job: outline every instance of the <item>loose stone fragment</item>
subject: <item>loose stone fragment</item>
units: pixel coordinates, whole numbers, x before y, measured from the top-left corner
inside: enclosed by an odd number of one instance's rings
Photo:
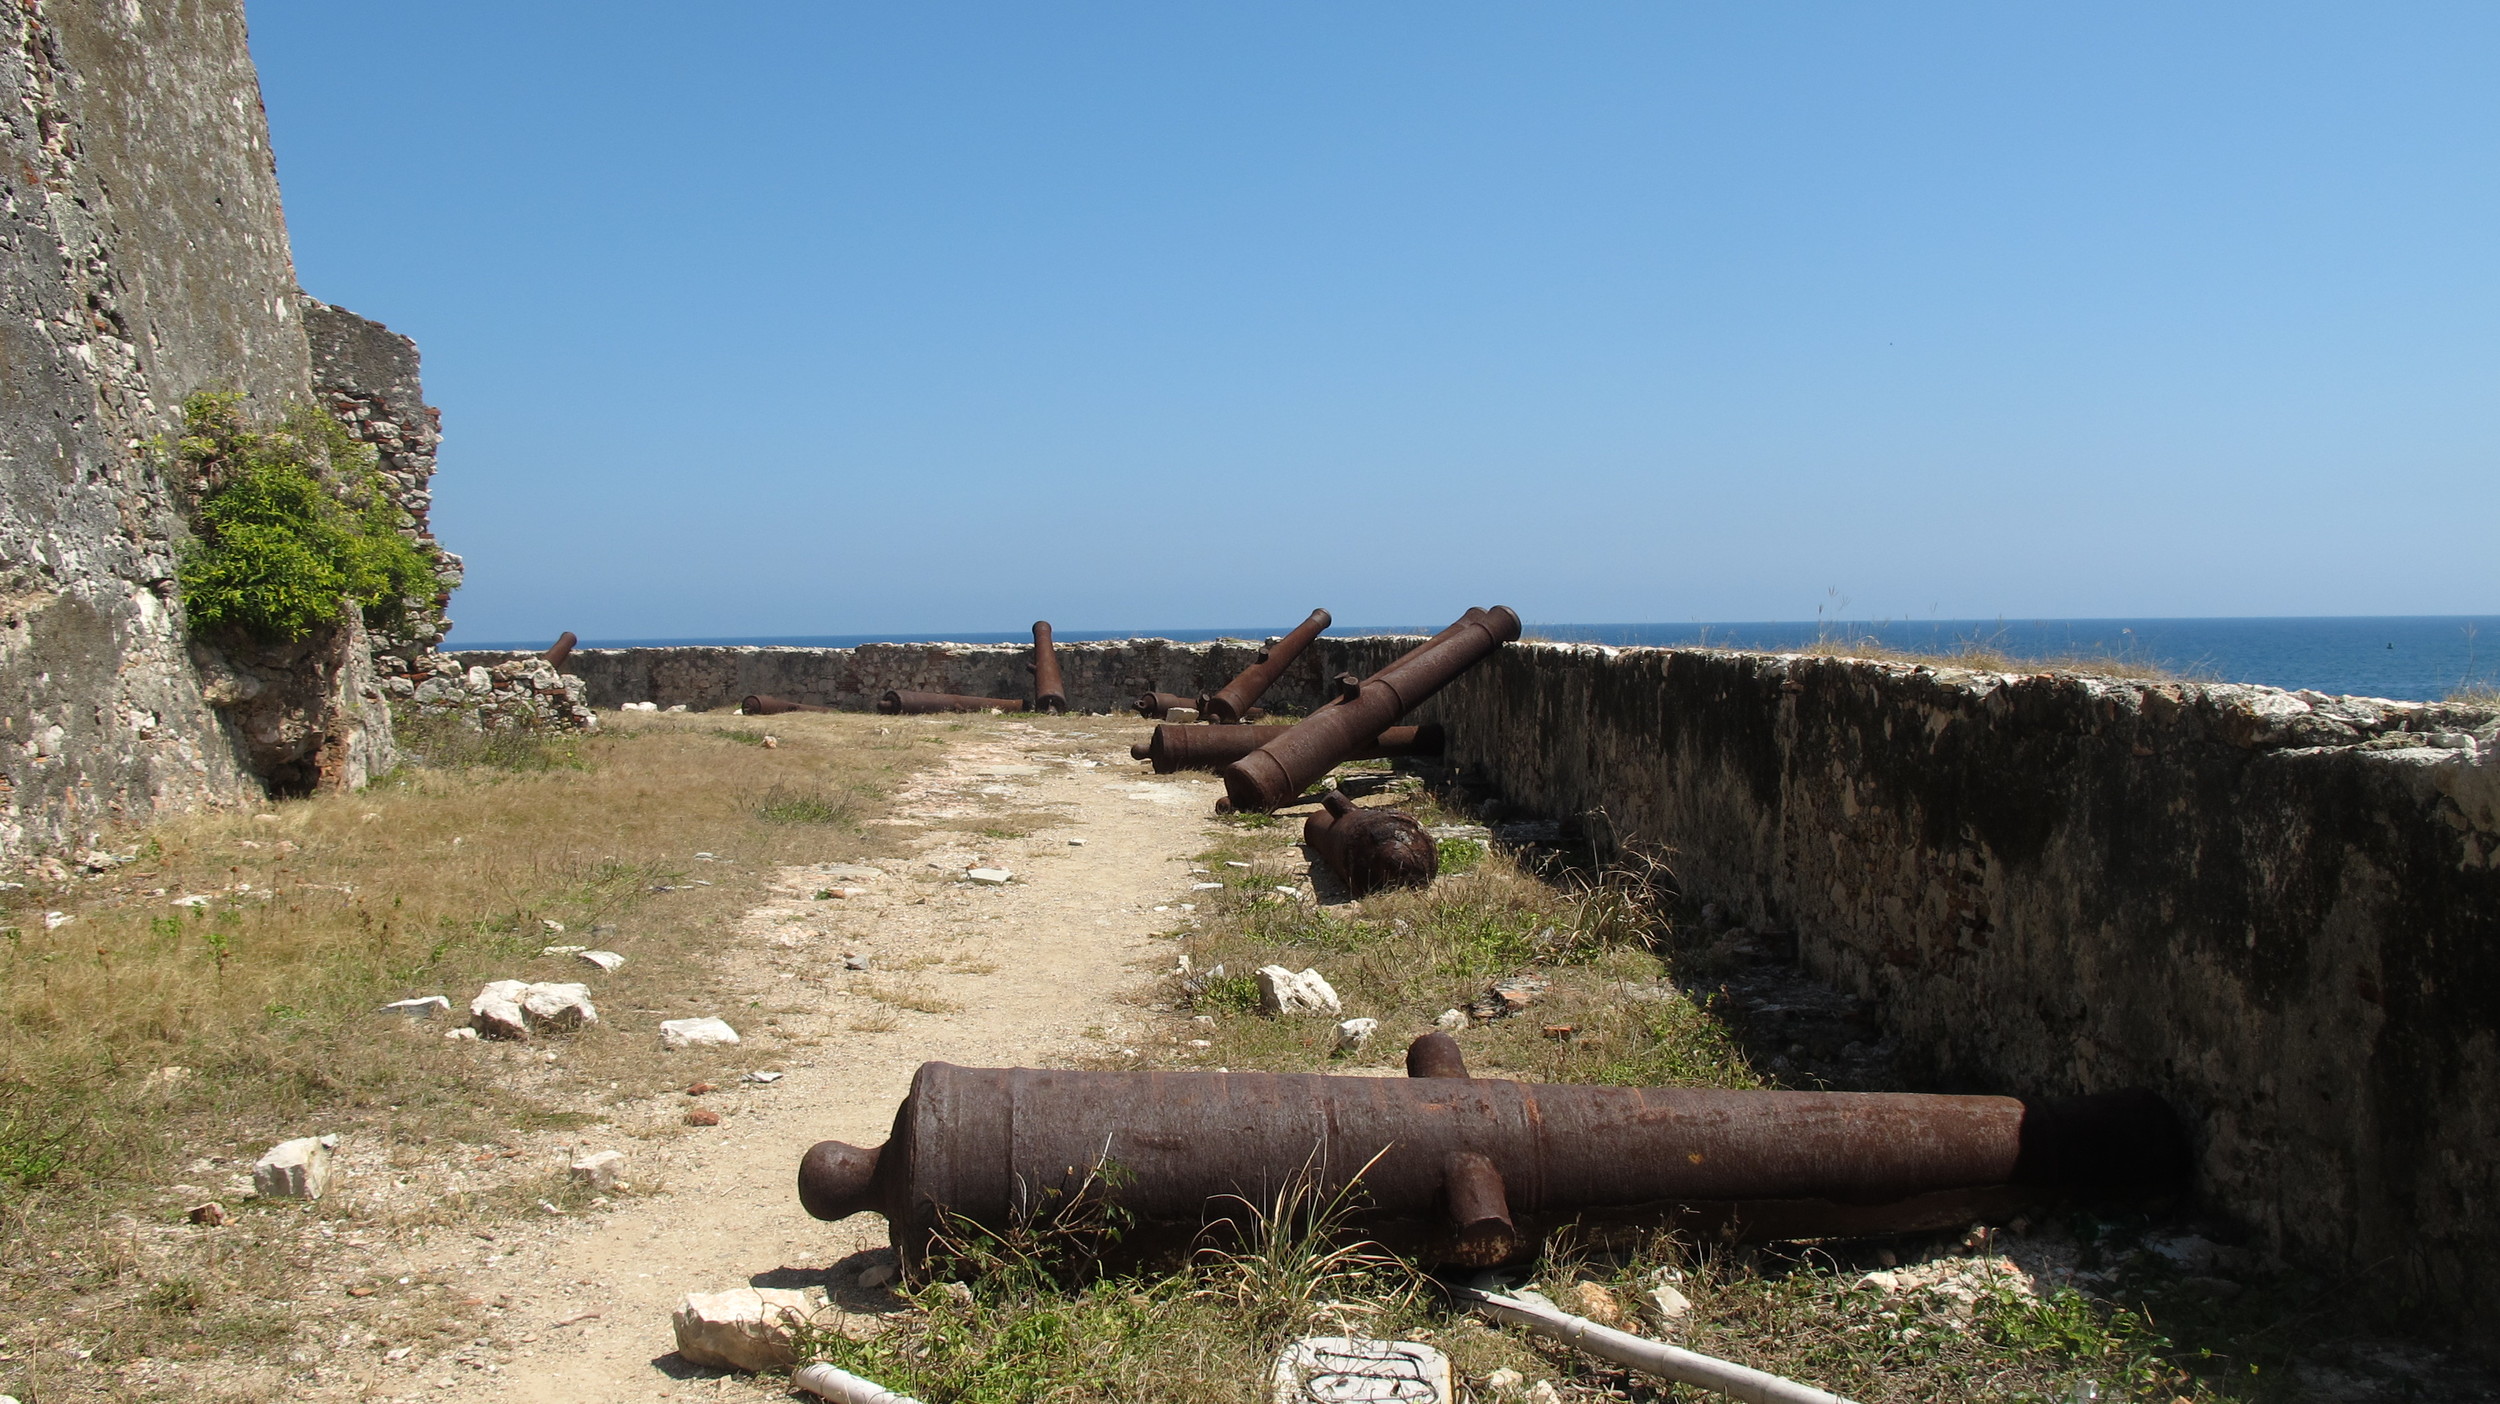
[[[1337,993],[1315,969],[1292,972],[1281,966],[1269,965],[1256,971],[1262,1011],[1272,1016],[1286,1016],[1316,1013],[1341,1014],[1342,1007]]]
[[[332,1152],[339,1139],[334,1135],[294,1138],[272,1147],[254,1166],[253,1177],[256,1192],[263,1198],[317,1200],[324,1194],[331,1170]]]
[[[604,1192],[614,1188],[620,1179],[625,1163],[625,1156],[617,1150],[607,1150],[577,1158],[569,1168],[569,1176],[573,1182],[598,1192]]]
[[[1310,1337],[1291,1342],[1279,1353],[1273,1369],[1271,1397],[1275,1404],[1371,1404],[1375,1401],[1398,1401],[1403,1404],[1448,1404],[1453,1395],[1449,1358],[1433,1346],[1415,1342],[1374,1340],[1356,1337]]]
[[[741,1287],[721,1292],[688,1294],[671,1316],[679,1354],[692,1365],[754,1372],[786,1368],[795,1363],[794,1330],[812,1314],[813,1304],[804,1293],[790,1290]]]
[[[448,997],[440,995],[431,995],[394,1001],[381,1007],[381,1012],[396,1013],[412,1018],[429,1018],[438,1013],[447,1013],[451,1006]]]
[[[674,1049],[730,1045],[740,1043],[739,1037],[732,1027],[718,1017],[703,1017],[664,1021],[660,1026],[662,1040],[665,1046]]]
[[[594,966],[606,972],[613,972],[625,963],[625,959],[621,954],[603,950],[586,950],[577,954],[577,959]]]
[[[1358,1051],[1365,1046],[1377,1031],[1379,1021],[1366,1017],[1345,1020],[1336,1027],[1336,1049],[1340,1052],[1351,1052]]]

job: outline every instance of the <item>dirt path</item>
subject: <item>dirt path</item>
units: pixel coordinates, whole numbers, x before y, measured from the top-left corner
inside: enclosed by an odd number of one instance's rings
[[[687,1368],[674,1354],[668,1314],[685,1292],[738,1286],[829,1287],[856,1302],[860,1255],[883,1248],[884,1223],[871,1215],[829,1226],[803,1216],[792,1187],[799,1155],[820,1138],[879,1143],[917,1065],[934,1058],[970,1065],[1042,1065],[1106,1053],[1158,1032],[1136,995],[1171,948],[1150,933],[1170,929],[1189,886],[1186,857],[1204,847],[1217,786],[1203,777],[1148,777],[1124,753],[1135,727],[1108,720],[1048,731],[1012,723],[960,743],[895,799],[890,822],[930,826],[908,859],[882,862],[873,876],[852,869],[785,868],[775,876],[775,898],[745,914],[725,958],[756,1019],[773,1016],[792,1051],[772,1064],[785,1075],[770,1084],[739,1083],[700,1098],[659,1098],[638,1112],[672,1124],[696,1101],[723,1114],[721,1126],[651,1140],[615,1139],[630,1159],[627,1179],[663,1184],[657,1195],[624,1194],[607,1210],[477,1240],[464,1265],[434,1265],[455,1290],[500,1304],[501,1339],[482,1338],[462,1357],[409,1358],[399,1379],[365,1380],[364,1397],[593,1401],[783,1397],[780,1390]],[[1003,888],[961,881],[974,860],[1015,874]],[[1031,826],[1028,837],[985,838],[977,830]],[[865,892],[825,901],[812,894],[833,885]]]

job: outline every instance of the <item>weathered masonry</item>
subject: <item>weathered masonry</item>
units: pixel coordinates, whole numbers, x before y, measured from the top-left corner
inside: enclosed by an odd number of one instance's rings
[[[2253,687],[1961,672],[1862,660],[1527,644],[1505,649],[1416,714],[1447,724],[1454,763],[1472,789],[1526,812],[1580,818],[1603,845],[1666,851],[1688,893],[1742,911],[1755,927],[1793,931],[1809,968],[1874,1000],[1901,1045],[1940,1086],[2053,1095],[2149,1084],[2190,1117],[2206,1200],[2288,1254],[2320,1266],[2368,1273],[2465,1331],[2500,1338],[2500,716],[2487,710],[2321,697]],[[572,656],[594,702],[730,707],[750,691],[857,708],[888,687],[1016,696],[1025,652],[1012,646],[916,645],[812,649],[587,649]],[[1145,687],[1193,695],[1229,678],[1256,645],[1059,644],[1072,708],[1110,712]],[[1376,669],[1398,640],[1319,640],[1269,696],[1279,706],[1310,705],[1327,676]]]

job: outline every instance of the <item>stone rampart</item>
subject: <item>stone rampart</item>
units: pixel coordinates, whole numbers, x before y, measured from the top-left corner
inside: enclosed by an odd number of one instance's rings
[[[2500,719],[2488,709],[2337,698],[2243,686],[1972,672],[1841,658],[1525,644],[1503,650],[1416,714],[1450,727],[1452,772],[1465,792],[1519,812],[1579,818],[1603,849],[1636,846],[1666,856],[1690,899],[1718,901],[1761,929],[1791,931],[1809,968],[1873,1001],[1905,1054],[1937,1086],[2049,1095],[2153,1086],[2188,1118],[2206,1202],[2292,1257],[2378,1283],[2467,1332],[2500,1339]],[[1017,696],[1027,648],[921,644],[855,649],[584,649],[571,658],[593,702],[729,707],[751,691],[857,708],[887,687]],[[1254,648],[1138,640],[1059,647],[1073,706],[1113,711],[1142,686],[1195,694],[1229,678]],[[1312,705],[1326,676],[1373,670],[1411,640],[1321,640],[1270,697],[1287,706]]]

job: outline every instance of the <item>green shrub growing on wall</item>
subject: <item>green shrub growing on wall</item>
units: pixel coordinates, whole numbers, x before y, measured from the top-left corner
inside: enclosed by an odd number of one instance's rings
[[[299,407],[272,430],[255,431],[244,422],[240,393],[200,393],[184,403],[184,434],[169,451],[191,493],[195,540],[186,547],[177,570],[181,594],[194,629],[240,632],[265,642],[290,642],[339,619],[342,603],[353,600],[376,626],[399,622],[407,599],[430,597],[437,587],[430,555],[398,532],[398,511],[383,489],[373,448],[355,441],[335,419],[315,408]]]

